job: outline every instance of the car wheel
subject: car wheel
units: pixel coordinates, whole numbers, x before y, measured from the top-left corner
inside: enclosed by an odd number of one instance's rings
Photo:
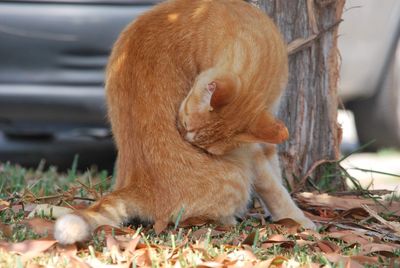
[[[373,96],[367,99],[353,101],[348,103],[347,108],[353,111],[355,118],[356,126],[360,143],[362,145],[374,140],[376,141],[366,149],[376,150],[383,148],[400,148],[400,41],[390,59],[391,61],[381,80],[380,87]]]

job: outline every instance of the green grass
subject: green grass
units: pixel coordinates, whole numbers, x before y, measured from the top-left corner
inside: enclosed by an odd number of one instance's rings
[[[106,192],[111,186],[111,179],[106,170],[99,172],[94,169],[78,174],[76,168],[76,162],[75,159],[72,168],[66,173],[59,173],[56,167],[50,167],[46,170],[43,170],[43,166],[40,164],[37,169],[30,169],[19,166],[6,163],[1,166],[0,175],[0,199],[18,199],[29,193],[33,195],[33,198],[47,197],[51,196],[60,195],[61,192],[70,190],[71,188],[78,187],[80,188],[76,195],[82,197],[89,195],[88,190],[93,189],[100,193]]]
[[[159,246],[150,254],[155,266],[167,263],[166,256],[175,252],[182,267],[193,267],[194,260],[201,258],[211,260],[223,255],[228,255],[244,248],[252,251],[258,260],[267,260],[276,256],[281,256],[302,264],[316,263],[330,267],[341,267],[340,265],[331,263],[322,253],[307,245],[301,246],[295,241],[299,238],[294,235],[286,233],[284,229],[277,229],[269,228],[269,224],[263,226],[259,219],[249,217],[238,224],[230,230],[218,231],[219,227],[214,225],[186,228],[179,228],[179,214],[175,226],[170,226],[168,230],[157,236],[152,228],[137,227],[136,232],[141,235],[140,243],[153,247]],[[93,200],[110,190],[112,179],[106,171],[88,170],[80,173],[77,169],[78,156],[73,161],[70,169],[65,173],[59,173],[55,167],[51,167],[45,170],[42,162],[36,169],[29,169],[9,164],[0,164],[0,199],[15,204],[46,203],[64,206],[69,206],[79,203]],[[11,227],[11,234],[6,235],[0,231],[0,241],[17,242],[36,239],[46,236],[37,234],[21,223],[26,217],[22,210],[5,209],[0,211],[0,223],[5,224]],[[104,263],[113,263],[106,245],[106,235],[103,231],[93,237],[77,254],[82,260],[91,260],[95,256]],[[66,267],[69,261],[52,252],[43,256],[29,260],[29,262],[58,267]],[[0,267],[23,267],[23,258],[15,254],[5,253],[0,250]],[[294,243],[294,246],[286,246],[275,245],[266,249],[262,246],[272,234],[281,234]],[[350,247],[342,241],[329,239],[339,247],[342,254],[346,256],[358,255],[361,249],[356,246]],[[389,259],[382,258],[381,263],[371,267],[381,267],[388,264]],[[252,238],[245,247],[243,243],[251,233]],[[196,245],[201,245],[203,250],[191,250]],[[316,238],[311,235],[306,239],[315,242]],[[326,228],[321,228],[319,233],[324,233]],[[400,256],[400,249],[395,255]],[[184,212],[183,207],[180,214]]]

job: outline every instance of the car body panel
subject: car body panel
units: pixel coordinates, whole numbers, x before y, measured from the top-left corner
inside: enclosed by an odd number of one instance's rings
[[[116,154],[106,117],[104,93],[104,71],[113,44],[124,27],[159,1],[141,0],[16,0],[12,1],[0,1],[0,162],[8,161],[34,167],[44,158],[49,165],[56,165],[62,169],[68,168],[76,155],[79,155],[79,168],[84,169],[95,163],[101,168],[112,170]]]
[[[120,2],[104,1],[7,1],[0,4],[0,129],[7,131],[18,131],[33,132],[57,129],[61,127],[106,126],[103,83],[105,67],[112,46],[122,29],[135,18],[153,5],[154,1],[124,1]]]

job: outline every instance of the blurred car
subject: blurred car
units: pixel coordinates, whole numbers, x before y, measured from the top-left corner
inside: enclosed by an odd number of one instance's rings
[[[340,34],[338,43],[342,61],[341,66],[339,89],[339,94],[344,103],[345,107],[353,111],[360,144],[365,144],[375,139],[375,142],[368,148],[375,149],[390,147],[400,148],[400,47],[399,43],[400,29],[400,0],[347,0],[343,16],[343,20],[339,29]]]
[[[49,163],[65,168],[69,166],[75,154],[79,155],[80,168],[87,167],[94,163],[102,167],[111,168],[114,162],[115,152],[106,118],[103,83],[104,71],[111,48],[118,35],[125,26],[136,17],[157,2],[149,0],[9,0],[0,2],[0,162],[8,161],[20,163],[24,165],[37,165],[42,158]]]

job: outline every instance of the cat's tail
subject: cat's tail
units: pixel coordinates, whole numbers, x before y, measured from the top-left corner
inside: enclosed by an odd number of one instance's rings
[[[93,231],[98,227],[102,225],[108,225],[116,227],[120,226],[124,222],[131,216],[140,215],[140,209],[137,203],[139,199],[132,196],[132,191],[128,191],[126,187],[115,191],[104,197],[86,209],[82,210],[78,210],[73,213],[62,216],[56,222],[54,232],[54,237],[62,244],[70,244],[89,239]]]

